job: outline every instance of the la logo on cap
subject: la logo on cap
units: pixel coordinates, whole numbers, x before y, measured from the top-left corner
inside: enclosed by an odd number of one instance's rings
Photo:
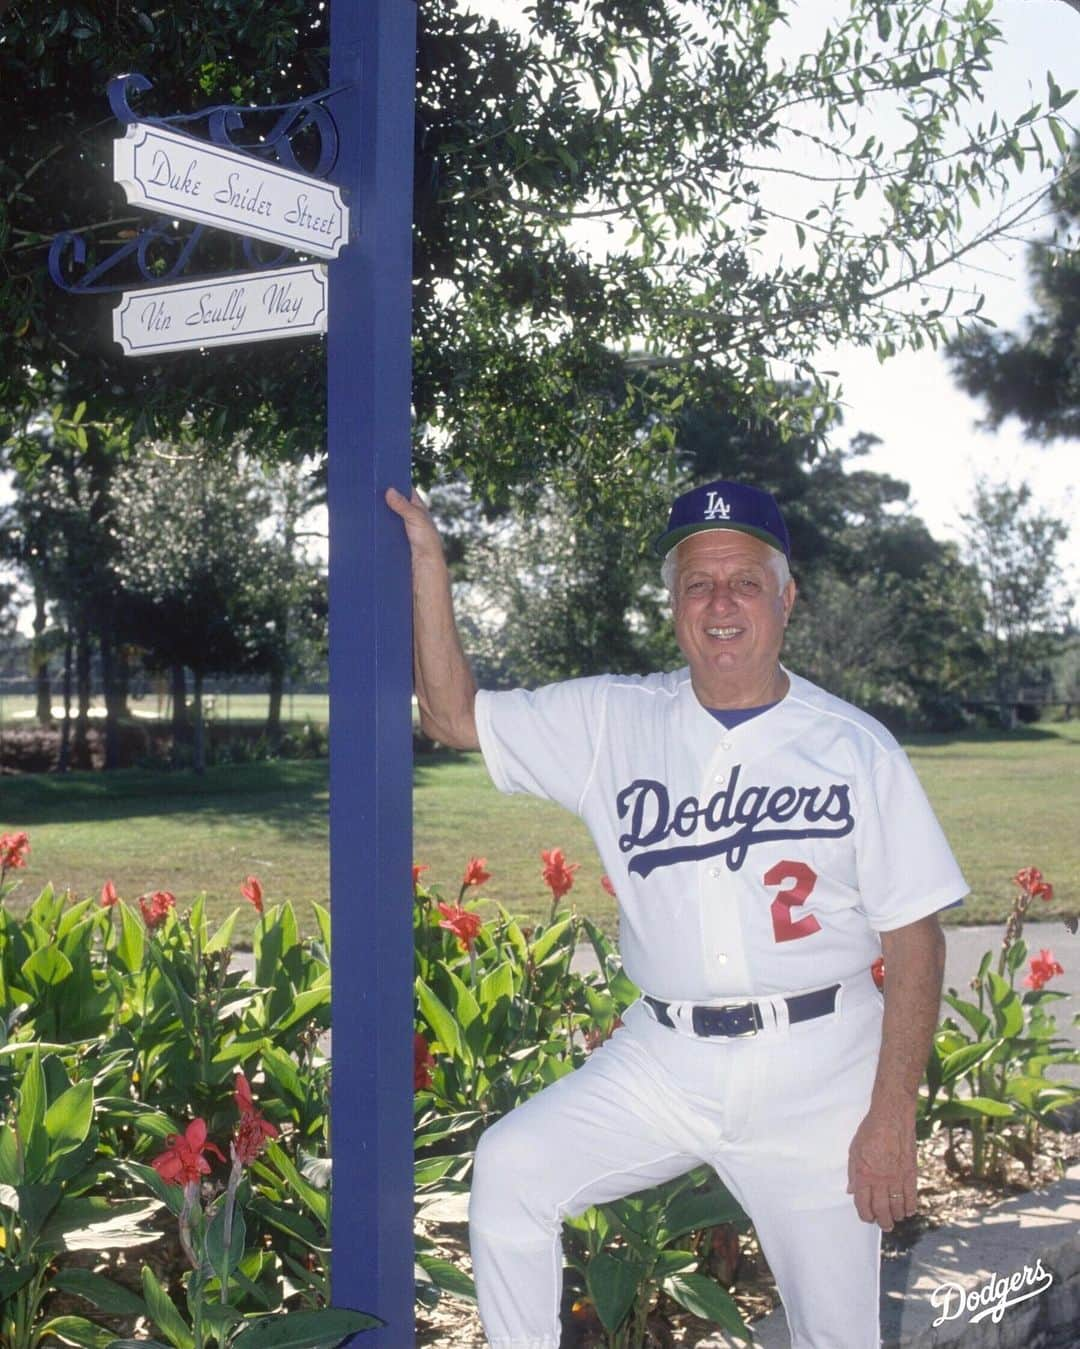
[[[710,490],[708,494],[708,499],[703,515],[704,520],[729,519],[731,514],[730,508],[720,493]]]

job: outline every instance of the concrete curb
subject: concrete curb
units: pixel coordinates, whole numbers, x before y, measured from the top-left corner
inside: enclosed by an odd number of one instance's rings
[[[924,1235],[908,1252],[884,1260],[881,1275],[882,1307],[882,1349],[931,1349],[945,1345],[963,1349],[1070,1349],[1080,1341],[1080,1167],[1078,1163],[1045,1192],[1018,1196],[971,1220],[954,1223]],[[990,1311],[982,1305],[960,1312],[960,1295],[980,1294],[990,1281],[1016,1277],[1016,1285],[1026,1270],[1029,1279],[1011,1295],[1030,1294],[1026,1299],[1004,1308],[995,1323],[991,1298],[1001,1290],[1001,1283],[987,1294]],[[781,1307],[754,1325],[753,1349],[789,1349],[791,1336]],[[699,1342],[698,1349],[733,1349],[742,1342],[722,1334]],[[933,1322],[948,1313],[941,1326]]]

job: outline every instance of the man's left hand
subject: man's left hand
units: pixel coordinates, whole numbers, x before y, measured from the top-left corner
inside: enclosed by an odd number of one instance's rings
[[[859,1217],[866,1222],[876,1222],[888,1232],[900,1218],[915,1215],[917,1203],[914,1109],[891,1109],[873,1104],[856,1131],[849,1150],[848,1175],[848,1192],[852,1194]]]

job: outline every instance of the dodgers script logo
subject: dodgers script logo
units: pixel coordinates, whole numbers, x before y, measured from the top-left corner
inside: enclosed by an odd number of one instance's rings
[[[789,839],[840,838],[851,832],[854,826],[848,785],[836,783],[811,787],[749,785],[739,791],[740,764],[733,768],[727,785],[704,803],[690,795],[673,806],[665,784],[651,779],[637,779],[619,792],[615,802],[619,820],[628,819],[628,830],[618,838],[623,853],[642,848],[628,863],[628,871],[646,877],[657,868],[724,855],[729,871],[739,871],[750,848],[756,844]],[[690,838],[701,828],[715,837],[691,844],[657,847],[671,837]]]
[[[726,520],[730,518],[730,508],[718,492],[710,490],[708,494],[706,507],[703,514],[703,518],[710,521],[718,518]]]

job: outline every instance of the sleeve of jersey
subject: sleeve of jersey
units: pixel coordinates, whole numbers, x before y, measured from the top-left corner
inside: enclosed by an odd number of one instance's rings
[[[603,677],[570,680],[545,686],[534,691],[518,690],[507,692],[479,691],[475,707],[477,732],[485,764],[496,787],[504,793],[525,792],[556,802],[577,813],[592,773],[597,746],[602,738],[607,685]]]
[[[904,751],[896,749],[880,762],[873,776],[870,790],[861,795],[857,828],[857,866],[861,905],[872,927],[882,932],[898,928],[960,902],[969,889],[917,776]]]

